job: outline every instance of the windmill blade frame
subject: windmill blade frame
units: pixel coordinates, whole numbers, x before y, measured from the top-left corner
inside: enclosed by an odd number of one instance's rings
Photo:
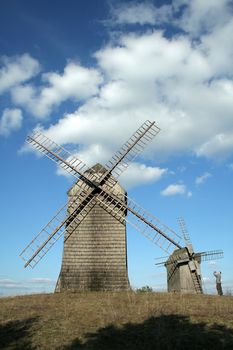
[[[173,239],[175,238],[181,239],[181,237],[177,235],[174,231],[157,218],[147,211],[141,206],[128,196],[125,196],[126,201],[125,202],[120,199],[116,195],[113,191],[110,193],[104,190],[95,198],[100,206],[120,221],[125,221],[138,230],[142,234],[158,246],[167,253],[170,253],[170,249],[174,250],[174,248],[181,248],[178,242]],[[126,210],[132,214],[132,220],[122,214],[123,210]],[[163,236],[164,240],[160,241]],[[170,237],[166,232],[170,233]],[[138,220],[133,220],[134,217]],[[150,232],[149,229],[154,230]],[[110,202],[113,205],[109,205]],[[156,233],[152,232],[156,230]],[[168,243],[165,247],[165,245],[168,241]]]
[[[85,178],[86,182],[91,185],[92,181],[96,181],[96,178],[93,173],[90,179],[84,174],[88,169],[87,165],[76,157],[71,154],[68,150],[56,143],[40,132],[36,131],[30,135],[26,137],[26,142],[32,146],[38,151],[39,151],[57,164],[64,170],[78,179],[81,177]]]
[[[31,266],[29,267],[34,268],[37,264],[52,247],[69,227],[69,234],[66,239],[73,233],[76,228],[83,220],[94,206],[96,203],[95,198],[92,192],[82,199],[80,204],[80,198],[76,198],[74,201],[66,203],[55,215],[43,229],[39,233],[26,247],[21,253],[20,256],[26,263],[25,263],[24,267]],[[66,217],[67,209],[68,208],[72,210],[70,214]],[[28,258],[28,251],[33,253]]]
[[[86,164],[63,147],[50,139],[39,131],[36,131],[31,135],[26,138],[26,142],[48,157],[57,164],[64,170],[78,179],[82,177],[92,188],[92,184],[98,182],[103,185],[111,174],[117,179],[127,168],[132,161],[142,152],[149,142],[159,133],[160,129],[155,124],[155,122],[151,122],[148,120],[142,124],[113,156],[106,165],[107,171],[100,180],[95,174],[88,174],[88,168]],[[115,185],[116,181],[111,182],[109,180],[108,187],[112,187]]]
[[[221,250],[216,250],[204,252],[194,253],[190,256],[197,259],[200,259],[201,262],[205,261],[209,261],[223,258],[224,257],[224,253],[223,250],[219,249]],[[165,261],[159,262],[160,263],[155,263],[155,265],[159,265],[157,266],[173,263],[177,261],[179,259],[173,259],[172,261],[171,257],[169,262]]]
[[[200,258],[201,261],[209,261],[223,258],[224,256],[224,254],[222,250],[215,250],[211,251],[195,253],[194,255],[195,257]]]
[[[101,185],[110,189],[116,184],[117,180],[111,176],[111,172],[115,170],[114,176],[119,176],[127,168],[129,164],[145,147],[160,130],[154,123],[147,120],[136,131],[120,149],[115,154],[108,163],[108,169],[100,178],[94,174],[89,172],[86,164],[74,156],[67,150],[38,131],[27,137],[26,141],[59,165],[66,171],[78,179],[82,179],[81,186],[79,182],[79,194],[84,199],[83,203],[88,207],[90,200],[93,204],[89,206],[89,210],[85,210],[85,216],[81,213],[86,207],[80,208],[80,202],[76,209],[66,218],[62,220],[60,217],[67,205],[63,206],[55,215],[52,219],[29,244],[22,252],[19,256],[26,262],[25,267],[28,266],[34,267],[62,235],[67,227],[71,224],[76,224],[71,232],[73,232],[90,210],[96,203],[92,195],[97,189]],[[75,220],[75,212],[79,211],[79,216],[81,216],[82,220]],[[46,239],[38,246],[38,242],[45,233]],[[26,255],[28,251],[33,251],[32,256],[27,260]],[[53,222],[59,223],[54,229]],[[73,202],[74,206],[76,201]]]
[[[153,220],[160,223],[166,231],[172,232],[177,239],[178,235],[176,233],[150,214],[128,197],[127,198],[127,205],[112,193],[109,193],[106,189],[111,189],[117,181],[109,182],[109,179],[112,179],[111,172],[120,167],[116,173],[117,177],[126,169],[130,161],[134,160],[137,154],[144,149],[144,146],[156,136],[160,129],[155,126],[155,122],[146,121],[131,137],[113,157],[109,164],[113,165],[100,179],[94,174],[90,175],[81,171],[87,165],[74,157],[68,161],[59,156],[65,154],[68,160],[71,156],[69,152],[40,133],[36,133],[33,137],[31,136],[27,138],[27,142],[33,145],[48,157],[60,165],[65,170],[77,178],[81,178],[86,184],[89,192],[85,199],[85,206],[81,209],[79,204],[74,212],[81,214],[90,201],[92,201],[89,212],[96,203],[96,199],[101,206],[120,221],[123,221],[122,209],[129,211],[147,226],[142,230],[140,225],[127,219],[127,221],[132,225],[140,232],[155,243],[167,253],[171,245],[180,248],[179,244],[166,234],[152,222]],[[63,226],[68,222],[76,224],[73,230],[80,224],[82,220],[76,221],[74,213],[59,224],[57,228],[52,232],[41,246],[34,252],[32,256],[27,262],[25,266],[29,265],[33,262],[37,263],[47,252],[50,248],[62,234],[64,230]],[[145,232],[148,226],[157,232],[152,235]],[[118,209],[117,214],[111,209],[110,203],[114,203],[114,209]],[[25,252],[35,242],[35,238],[21,254]],[[169,242],[168,247],[163,247],[168,240]],[[50,244],[48,249],[44,249],[48,243]],[[160,244],[161,236],[165,238]],[[127,163],[122,162],[126,157]],[[45,231],[46,226],[41,232]],[[58,238],[55,240],[55,234]],[[38,254],[39,260],[36,259]],[[148,220],[146,216],[151,218]],[[137,145],[136,151],[134,149]],[[49,242],[53,239],[52,243]]]
[[[183,217],[178,217],[177,220],[180,227],[181,233],[182,231],[184,242],[185,240],[186,245],[190,245],[191,243],[190,235],[189,235],[186,225],[185,221]]]
[[[111,175],[116,179],[126,170],[129,165],[145,148],[160,131],[160,129],[155,124],[155,122],[151,122],[148,120],[143,123],[121,147],[112,157],[105,165]]]

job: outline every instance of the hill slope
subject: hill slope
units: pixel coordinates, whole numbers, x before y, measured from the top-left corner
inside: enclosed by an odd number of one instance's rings
[[[233,297],[227,296],[184,295],[163,293],[96,293],[61,294],[44,294],[4,298],[0,298],[0,349],[61,349],[65,350],[72,349],[125,350],[172,349],[179,350],[229,349],[233,349]]]

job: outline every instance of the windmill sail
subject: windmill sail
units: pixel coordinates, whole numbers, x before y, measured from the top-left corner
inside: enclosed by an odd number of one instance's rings
[[[90,180],[87,175],[86,177],[84,174],[88,169],[85,163],[80,160],[75,156],[74,156],[67,150],[63,147],[51,140],[40,132],[36,131],[32,135],[27,136],[26,142],[34,147],[34,148],[42,153],[57,164],[64,170],[78,179],[82,175],[86,180],[95,181],[95,175],[91,174]],[[89,184],[91,185],[91,181]]]
[[[122,224],[127,222],[135,228],[146,237],[165,251],[172,254],[165,263],[168,271],[168,280],[172,291],[172,285],[180,273],[180,266],[184,267],[188,277],[188,285],[191,283],[196,293],[202,293],[202,289],[199,264],[201,260],[209,260],[222,257],[222,251],[203,252],[195,254],[183,219],[179,219],[182,233],[187,246],[182,248],[180,244],[181,237],[170,228],[144,209],[118,188],[117,179],[128,166],[144,149],[160,131],[155,122],[145,121],[104,167],[100,164],[90,169],[80,160],[63,147],[54,142],[38,131],[27,137],[27,142],[52,160],[64,170],[79,180],[75,185],[75,189],[69,200],[22,252],[21,257],[26,261],[25,266],[34,267],[65,232],[65,241],[72,235],[90,212],[97,213],[97,227],[99,216],[103,218],[104,208],[107,221],[109,217],[108,213]],[[76,236],[72,236],[66,243],[70,245],[66,258],[72,260],[70,274],[67,278],[79,277],[73,272],[79,267],[78,275],[83,273],[86,277],[98,278],[98,274],[107,273],[101,268],[91,276],[87,275],[93,268],[87,273],[82,269],[83,263],[77,267],[72,266],[74,257],[73,250],[73,244],[79,250],[76,240]],[[128,287],[127,276],[123,268],[122,277],[118,274],[124,288]],[[67,267],[65,259],[64,268],[59,280],[65,285]],[[77,236],[85,249],[88,243],[83,241],[83,234]],[[95,222],[90,214],[82,227],[90,219],[91,223]],[[124,229],[121,236],[124,242],[125,226],[121,225]],[[121,255],[122,249],[121,242],[117,247]],[[98,266],[102,266],[107,262],[102,259]],[[97,257],[103,250],[101,242]],[[94,234],[96,238],[96,231],[90,232],[90,238]],[[126,266],[124,258],[119,265]],[[90,245],[88,252],[93,250]],[[91,261],[87,255],[87,262]],[[180,286],[183,288],[180,277]],[[87,232],[84,227],[83,232]],[[116,258],[120,254],[116,253]],[[115,273],[113,268],[111,273]],[[110,282],[112,286],[116,284]]]
[[[68,232],[73,232],[83,219],[96,203],[94,195],[101,191],[100,184],[110,189],[115,185],[116,181],[110,174],[115,171],[114,175],[119,176],[127,167],[129,163],[137,156],[159,131],[154,122],[146,121],[130,138],[113,157],[108,166],[109,170],[100,178],[94,173],[88,172],[85,164],[77,158],[71,155],[71,153],[39,132],[36,132],[27,138],[27,142],[58,164],[66,171],[76,177],[82,179],[79,195],[83,197],[83,206],[74,202],[73,207],[77,206],[69,216],[62,220],[61,215],[66,207],[65,205],[23,251],[20,256],[26,261],[25,267],[28,266],[34,267],[60,237],[64,232],[68,224],[73,225],[73,229]],[[28,259],[27,253],[32,251],[32,256]],[[54,223],[59,223],[55,228]],[[45,239],[41,242],[42,237]],[[82,212],[86,213],[84,216]]]
[[[119,220],[119,221],[124,220],[130,224],[135,228],[142,234],[166,252],[168,253],[172,251],[176,248],[182,248],[179,244],[181,237],[177,235],[174,231],[138,204],[127,195],[124,201],[118,198],[117,198],[113,191],[108,193],[105,189],[95,197],[99,205]],[[128,211],[128,215],[126,217],[123,215],[124,209]]]
[[[78,179],[81,176],[91,187],[94,182],[99,182],[102,184],[106,183],[107,187],[113,187],[116,182],[116,180],[129,165],[145,148],[150,141],[157,135],[160,130],[155,124],[155,122],[151,122],[147,120],[136,131],[121,148],[120,148],[106,165],[107,172],[103,175],[101,179],[97,178],[96,174],[88,172],[88,168],[85,163],[80,160],[63,147],[51,140],[40,132],[36,131],[31,135],[27,137],[26,141],[35,148],[60,166],[64,170]],[[109,177],[111,173],[116,178],[114,179]]]
[[[184,219],[181,217],[180,216],[177,220],[179,224],[181,231],[183,235],[183,238],[186,244],[186,246],[191,244],[190,236],[189,235]]]
[[[126,169],[129,165],[145,148],[159,132],[160,130],[155,124],[155,122],[151,122],[147,120],[147,121],[142,124],[138,129],[129,139],[114,155],[105,166],[116,180]]]
[[[93,207],[96,203],[94,196],[92,192],[88,194],[80,200],[80,196],[76,197],[73,201],[66,204],[62,207],[50,221],[40,232],[27,246],[22,252],[20,256],[25,262],[25,267],[29,266],[33,269],[35,266],[52,247],[69,227],[69,236],[83,220]],[[67,210],[69,208],[70,213],[67,217]]]
[[[200,261],[209,261],[223,258],[223,251],[221,250],[214,250],[212,251],[202,252],[194,254],[195,256],[196,257],[200,259]]]

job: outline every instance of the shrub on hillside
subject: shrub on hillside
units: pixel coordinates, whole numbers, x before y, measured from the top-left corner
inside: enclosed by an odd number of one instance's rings
[[[147,284],[146,286],[144,286],[136,290],[136,292],[140,292],[138,293],[145,292],[153,292],[153,290],[151,286],[150,288]]]

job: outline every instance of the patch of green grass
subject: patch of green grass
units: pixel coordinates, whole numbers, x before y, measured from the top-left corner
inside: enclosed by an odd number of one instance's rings
[[[118,293],[91,292],[87,293],[65,293],[33,295],[4,298],[0,298],[0,349],[67,349],[125,350],[172,349],[176,350],[233,349],[233,297],[229,296],[186,295],[163,293],[142,293],[126,292]]]

